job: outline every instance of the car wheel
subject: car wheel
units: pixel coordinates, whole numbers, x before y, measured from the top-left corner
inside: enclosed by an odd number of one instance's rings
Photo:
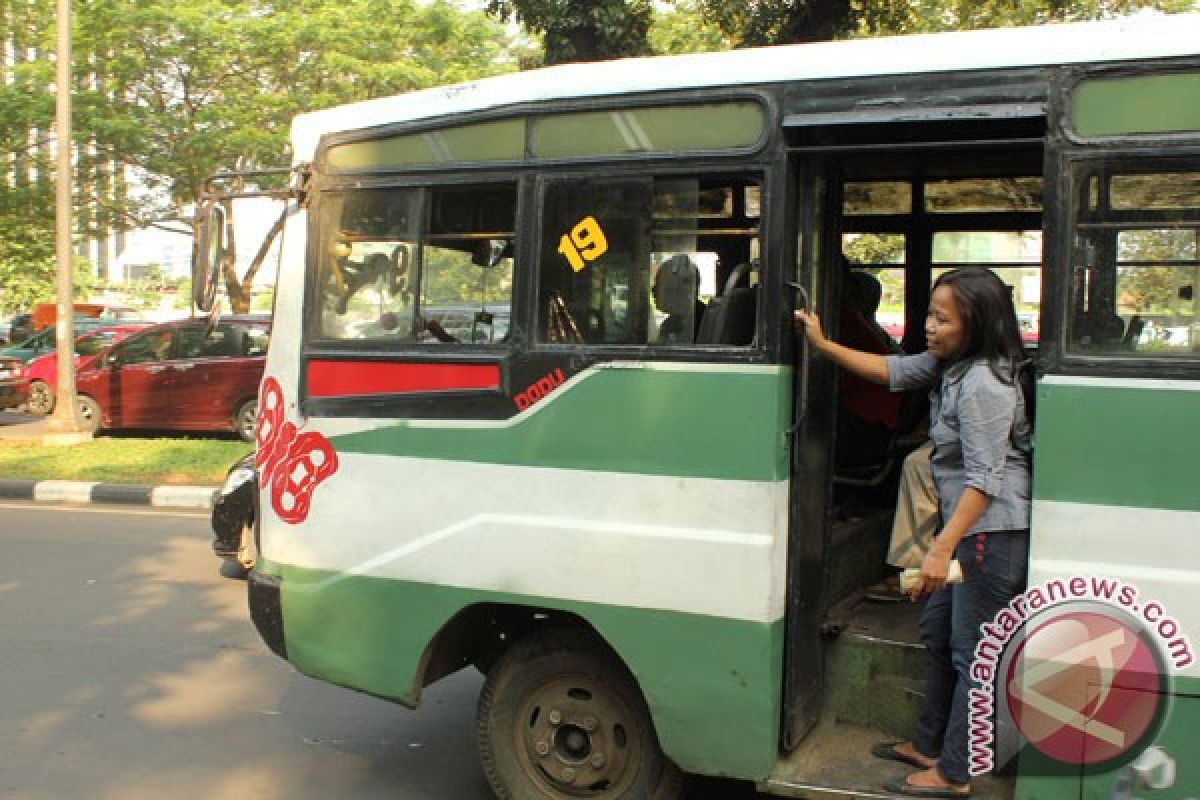
[[[233,426],[235,431],[242,440],[248,442],[255,442],[255,436],[257,403],[256,399],[250,399],[239,405],[233,416]]]
[[[55,402],[55,394],[46,382],[39,380],[34,380],[30,385],[30,390],[28,402],[28,408],[30,413],[38,415],[46,415],[52,412]]]
[[[495,795],[504,800],[595,798],[606,800],[678,800],[684,788],[679,770],[662,755],[646,705],[630,672],[604,646],[579,630],[551,629],[529,635],[509,648],[493,665],[480,695],[477,719],[477,740],[483,771]]]
[[[94,433],[100,429],[101,425],[101,412],[100,408],[95,400],[85,395],[77,396],[78,412],[84,430]]]

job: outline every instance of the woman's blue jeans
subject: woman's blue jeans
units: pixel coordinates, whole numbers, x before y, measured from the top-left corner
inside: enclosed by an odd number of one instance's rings
[[[1002,531],[965,536],[956,549],[955,556],[963,570],[964,582],[937,591],[928,598],[920,619],[920,636],[926,648],[927,672],[926,695],[913,742],[917,751],[937,760],[938,769],[947,780],[956,783],[969,783],[969,689],[973,686],[970,670],[976,646],[981,637],[981,625],[992,620],[1025,586],[1028,555],[1028,531]]]

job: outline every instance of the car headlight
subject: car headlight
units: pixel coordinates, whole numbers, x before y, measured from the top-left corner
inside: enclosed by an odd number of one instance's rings
[[[220,492],[221,495],[228,495],[233,493],[247,483],[254,480],[256,476],[255,469],[248,467],[238,467],[230,472],[222,485]]]

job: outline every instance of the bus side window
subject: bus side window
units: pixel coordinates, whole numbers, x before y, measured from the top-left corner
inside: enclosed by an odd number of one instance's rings
[[[465,186],[334,191],[321,198],[320,207],[319,337],[326,340],[381,340],[402,343],[437,344],[493,344],[505,340],[511,315],[515,218],[517,190],[514,181]]]
[[[548,183],[542,196],[544,232],[539,267],[539,340],[548,343],[617,344],[673,347],[698,345],[704,316],[737,264],[759,258],[760,179],[754,175],[671,176],[615,180],[599,179],[566,179]],[[742,341],[713,341],[709,343],[749,345],[751,336]]]
[[[596,179],[571,179],[548,182],[542,195],[544,230],[540,262],[538,324],[539,340],[550,343],[629,344],[645,341],[647,283],[650,254],[650,242],[646,222],[650,218],[651,182],[648,178],[614,180]]]
[[[1193,356],[1200,351],[1200,323],[1197,318],[1195,291],[1200,278],[1200,172],[1168,171],[1132,173],[1115,169],[1096,173],[1079,183],[1083,187],[1076,211],[1076,242],[1072,252],[1073,284],[1070,299],[1069,351],[1084,353],[1135,353],[1149,357]]]

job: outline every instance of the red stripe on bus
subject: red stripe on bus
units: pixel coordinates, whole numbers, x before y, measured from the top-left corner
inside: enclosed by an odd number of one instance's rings
[[[314,360],[308,363],[308,397],[328,397],[407,393],[449,390],[493,389],[499,387],[499,367],[495,365],[432,363],[412,363]]]

